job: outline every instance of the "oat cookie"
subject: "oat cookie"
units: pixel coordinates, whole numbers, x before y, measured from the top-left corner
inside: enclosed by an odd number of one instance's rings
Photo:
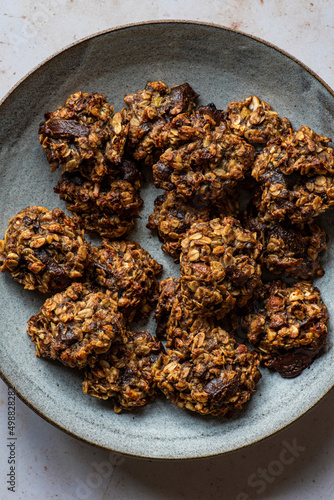
[[[258,217],[252,215],[250,210],[243,214],[242,221],[243,225],[251,231],[255,231],[263,246],[262,254],[259,261],[262,268],[274,274],[281,274],[287,277],[307,279],[324,275],[324,270],[320,261],[320,255],[327,247],[327,236],[325,231],[317,224],[292,224],[288,221],[264,224]]]
[[[183,278],[181,277],[177,279],[171,277],[161,281],[159,287],[159,296],[155,313],[155,319],[157,323],[157,335],[166,339],[166,347],[179,350],[183,353],[188,355],[194,339],[198,332],[204,330],[208,332],[212,331],[218,326],[224,329],[229,335],[234,336],[239,326],[239,321],[236,309],[232,309],[222,318],[216,314],[209,314],[204,310],[196,310],[193,305],[182,284]]]
[[[83,384],[83,393],[101,399],[111,399],[116,413],[141,407],[154,400],[157,394],[157,390],[153,375],[154,369],[160,362],[163,349],[163,345],[146,331],[140,332],[133,332],[127,331],[120,339],[114,342],[108,352],[99,356],[93,366],[88,367]]]
[[[92,363],[98,354],[106,352],[110,347],[113,340],[119,338],[125,329],[123,316],[117,310],[118,306],[117,293],[113,296],[111,292],[92,292],[80,283],[73,283],[70,287],[48,299],[40,309],[39,313],[31,317],[28,323],[28,333],[36,346],[36,355],[57,360],[70,367],[83,368],[88,363]]]
[[[100,246],[92,246],[90,253],[86,277],[87,282],[94,286],[102,287],[118,294],[118,301],[119,309],[124,315],[128,321],[137,320],[147,317],[152,309],[158,297],[158,282],[157,278],[160,274],[162,270],[162,266],[155,261],[146,250],[143,249],[137,242],[125,241],[111,241],[104,239]]]
[[[270,140],[274,138],[286,135],[291,131],[291,124],[287,118],[281,118],[278,113],[272,110],[269,104],[261,100],[256,96],[251,96],[240,102],[231,102],[228,106],[226,114],[228,123],[235,134],[243,137],[252,144],[265,144]]]
[[[158,196],[155,201],[154,208],[154,212],[150,215],[147,227],[152,230],[157,229],[159,237],[163,241],[162,250],[178,262],[181,250],[181,244],[186,232],[194,222],[205,221],[219,217],[234,216],[238,213],[238,197],[235,192],[231,192],[228,196],[218,203],[212,204],[205,200],[201,200],[200,197],[185,200],[174,191],[170,191]]]
[[[202,136],[177,148],[169,148],[160,156],[159,160],[153,167],[153,174],[155,186],[168,191],[175,190],[180,195],[186,198],[198,196],[202,199],[215,201],[220,199],[224,196],[242,180],[253,163],[254,157],[254,148],[241,138],[229,132],[224,122],[213,130],[209,130]]]
[[[129,129],[127,143],[127,149],[133,156],[137,160],[143,161],[145,164],[152,165],[160,155],[168,140],[161,135],[162,130],[169,121],[179,114],[184,113],[191,113],[196,104],[197,95],[188,83],[174,86],[170,88],[163,81],[151,82],[146,83],[145,89],[140,90],[135,94],[130,94],[125,96],[124,101],[128,107],[126,117],[129,122]]]
[[[208,222],[200,222],[193,224],[182,241],[182,247],[180,259],[182,282],[185,295],[189,296],[195,310],[202,311],[208,314],[216,313],[221,318],[236,305],[242,308],[252,296],[255,289],[261,285],[261,270],[257,260],[263,247],[257,239],[256,233],[252,233],[241,226],[240,222],[232,217],[226,217],[222,219],[214,219]]]
[[[183,144],[194,141],[206,135],[208,131],[213,130],[220,125],[228,129],[224,112],[217,109],[213,103],[201,106],[193,110],[188,110],[185,112],[178,114],[165,123],[155,138],[155,143],[158,148],[162,152],[168,148],[176,148]]]
[[[259,184],[254,201],[260,216],[264,222],[288,220],[295,224],[311,223],[315,217],[334,205],[334,150],[328,146],[329,138],[317,134],[307,127],[303,126],[297,131],[293,131],[288,136],[275,139],[270,143],[256,159],[252,171],[252,175]]]
[[[88,245],[84,238],[84,233],[78,227],[74,220],[57,208],[50,211],[43,207],[33,206],[21,211],[11,219],[5,234],[4,240],[0,240],[0,263],[2,272],[9,271],[13,278],[30,290],[38,290],[45,293],[56,291],[66,288],[71,282],[79,279],[83,276],[88,257]]]
[[[254,304],[255,308],[244,317],[243,323],[247,331],[248,340],[260,354],[265,366],[275,369],[284,377],[290,378],[298,375],[311,364],[321,349],[326,345],[328,317],[327,309],[322,300],[319,290],[307,281],[302,281],[293,285],[288,285],[280,281],[275,281],[267,284],[258,292],[258,301]]]
[[[94,181],[98,180],[106,174],[110,174],[121,161],[128,131],[128,124],[125,117],[125,111],[114,113],[114,108],[108,103],[104,94],[94,93],[90,94],[79,91],[72,95],[66,100],[65,105],[45,114],[45,122],[39,128],[39,141],[45,152],[52,171],[57,169],[60,164],[63,172],[67,171],[71,172],[78,171],[85,177]]]
[[[155,379],[158,386],[165,396],[180,407],[205,415],[224,416],[229,416],[241,408],[250,398],[261,375],[258,369],[259,361],[256,354],[252,353],[244,344],[237,345],[227,332],[218,327],[212,330],[200,330],[192,339],[189,355],[187,355],[176,349],[167,349],[167,354],[163,356],[162,366],[158,366],[155,373]]]
[[[73,213],[76,220],[80,226],[90,233],[98,233],[101,237],[112,238],[118,238],[128,235],[134,225],[134,220],[139,217],[139,210],[142,205],[142,200],[139,192],[141,175],[137,168],[132,162],[124,160],[116,174],[104,176],[100,181],[90,181],[77,172],[66,172],[62,174],[58,183],[54,190],[66,203],[68,210]]]

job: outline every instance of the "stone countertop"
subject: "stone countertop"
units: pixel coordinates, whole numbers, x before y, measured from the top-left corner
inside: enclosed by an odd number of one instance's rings
[[[330,391],[313,409],[283,431],[252,446],[220,457],[182,461],[155,461],[122,456],[77,440],[49,424],[16,398],[16,423],[17,440],[15,447],[17,465],[14,492],[8,490],[6,482],[10,473],[7,419],[9,398],[7,386],[0,380],[0,500],[23,499],[105,500],[110,499],[130,500],[196,499],[238,500],[261,499],[334,499],[334,432],[333,428],[334,390]],[[300,0],[214,0],[204,3],[198,0],[166,0],[162,1],[136,0],[2,0],[0,7],[0,99],[4,96],[20,79],[49,56],[81,38],[112,27],[142,21],[176,19],[210,22],[236,29],[263,39],[290,53],[322,78],[330,87],[334,88],[333,48],[334,44],[334,4],[329,0],[308,1]]]

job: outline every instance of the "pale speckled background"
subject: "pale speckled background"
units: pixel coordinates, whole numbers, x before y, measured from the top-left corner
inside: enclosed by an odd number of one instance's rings
[[[7,493],[5,483],[8,470],[6,440],[7,387],[0,381],[0,499],[87,499],[91,500],[122,499],[221,499],[225,500],[270,499],[332,499],[334,495],[334,450],[333,412],[334,408],[334,394],[333,390],[311,411],[284,431],[251,447],[222,457],[184,462],[149,461],[120,456],[79,442],[44,421],[22,403],[17,400],[17,472],[16,493]],[[209,1],[205,3],[195,0],[150,2],[146,0],[138,1],[36,0],[2,0],[0,7],[0,94],[1,98],[23,76],[46,58],[74,41],[98,31],[123,24],[156,19],[185,19],[217,23],[255,35],[277,45],[299,59],[325,80],[328,85],[334,87],[333,49],[334,45],[334,5],[332,1],[272,0]],[[286,447],[295,445],[295,456],[286,464],[283,459]]]

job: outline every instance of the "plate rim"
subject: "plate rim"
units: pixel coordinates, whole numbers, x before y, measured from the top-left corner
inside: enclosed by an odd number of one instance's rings
[[[171,19],[165,20],[155,20],[132,23],[125,24],[99,31],[81,38],[76,41],[66,45],[43,60],[35,66],[27,73],[20,78],[6,93],[0,100],[0,107],[10,96],[26,79],[51,60],[75,46],[77,46],[90,40],[106,34],[142,26],[170,24],[184,24],[211,27],[226,31],[235,33],[251,39],[267,46],[272,49],[273,49],[292,60],[303,68],[321,83],[331,94],[334,98],[334,89],[321,77],[313,70],[299,59],[275,44],[266,40],[251,34],[220,24],[193,20]]]
[[[155,25],[178,24],[180,25],[185,24],[195,26],[213,28],[224,31],[234,33],[255,41],[272,49],[291,60],[305,70],[323,86],[331,95],[334,99],[334,90],[316,73],[308,66],[297,58],[278,46],[261,38],[230,27],[219,24],[192,20],[172,19],[154,20],[131,23],[120,25],[93,33],[71,43],[66,45],[43,60],[17,81],[6,93],[0,100],[0,107],[4,104],[24,81],[50,61],[74,47],[78,46],[86,42],[111,33],[116,33],[124,30]],[[79,435],[53,420],[52,417],[46,415],[23,396],[7,378],[0,367],[0,377],[8,387],[12,388],[19,399],[40,417],[47,422],[72,437],[90,445],[127,456],[146,459],[159,460],[188,460],[217,457],[241,450],[249,447],[274,436],[292,425],[314,408],[334,387],[334,381],[320,397],[314,401],[310,407],[305,410],[291,421],[279,428],[262,437],[253,438],[252,442],[224,451],[220,452],[207,453],[199,455],[168,457],[142,455],[124,451],[116,450],[107,445],[99,444]]]
[[[306,415],[327,396],[330,392],[334,390],[334,384],[316,401],[306,410],[289,423],[265,436],[257,438],[250,443],[228,450],[217,453],[215,452],[211,454],[209,453],[198,456],[181,456],[173,457],[169,456],[163,457],[143,455],[117,450],[104,445],[93,442],[67,429],[44,414],[36,408],[23,396],[22,396],[3,374],[0,368],[0,377],[7,386],[15,391],[15,395],[31,410],[49,424],[71,437],[91,446],[132,458],[137,458],[145,460],[164,461],[183,461],[198,460],[210,458],[216,458],[237,452],[246,448],[248,448],[275,436],[287,429],[297,422]]]

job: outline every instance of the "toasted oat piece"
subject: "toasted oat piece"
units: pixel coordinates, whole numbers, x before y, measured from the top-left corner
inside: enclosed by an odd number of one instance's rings
[[[194,140],[177,148],[169,148],[161,155],[159,160],[153,167],[153,175],[155,186],[170,191],[175,190],[180,195],[186,198],[197,196],[204,200],[216,201],[227,195],[238,182],[242,181],[253,162],[254,156],[254,148],[244,140],[229,132],[227,125],[223,122],[213,130],[208,130],[205,134],[198,137]]]
[[[198,197],[191,199],[185,200],[175,192],[171,191],[158,196],[154,205],[154,212],[150,215],[147,227],[152,230],[157,229],[159,237],[163,241],[162,250],[176,260],[179,260],[181,249],[181,242],[184,237],[186,232],[194,222],[205,221],[219,217],[230,216],[235,216],[238,211],[238,197],[236,193],[232,191],[228,196],[218,203],[214,204],[202,200]]]
[[[287,118],[281,118],[278,113],[272,110],[269,104],[261,100],[256,96],[251,96],[239,102],[233,102],[229,104],[226,113],[227,121],[235,134],[243,137],[252,144],[265,144],[270,140],[274,138],[286,135],[291,131],[291,124]]]
[[[287,221],[265,224],[260,221],[258,217],[254,217],[249,213],[243,213],[242,224],[251,231],[256,231],[259,239],[263,245],[263,251],[260,260],[260,264],[270,272],[274,274],[283,274],[283,275],[306,280],[318,276],[324,276],[324,271],[320,262],[320,253],[324,251],[327,247],[326,243],[327,237],[326,232],[319,226],[315,224],[292,224]]]
[[[129,122],[129,128],[127,144],[127,149],[132,153],[134,158],[151,166],[161,153],[167,140],[166,135],[161,135],[162,130],[166,124],[174,117],[182,113],[191,113],[195,106],[196,100],[198,96],[188,83],[174,86],[170,88],[162,81],[152,82],[146,84],[145,89],[139,91],[135,94],[130,94],[125,96],[124,100],[128,108],[126,114],[126,118]]]
[[[242,344],[238,345],[223,328],[217,327],[213,329],[200,329],[191,339],[188,355],[176,349],[167,349],[167,354],[163,356],[163,363],[155,368],[155,380],[159,388],[165,395],[169,399],[180,407],[205,415],[224,416],[230,416],[234,411],[239,410],[250,398],[261,375],[258,369],[259,361],[257,355],[249,351],[247,347]]]
[[[158,282],[157,278],[162,270],[162,266],[155,261],[148,252],[141,247],[138,242],[124,241],[111,241],[103,239],[102,244],[98,246],[92,246],[90,251],[89,262],[86,278],[89,283],[96,286],[102,287],[118,294],[119,305],[119,309],[124,315],[128,321],[137,320],[147,317],[152,309],[158,297]]]
[[[72,95],[66,100],[65,105],[45,114],[45,123],[39,127],[39,141],[47,155],[52,172],[62,165],[62,171],[78,171],[87,178],[95,181],[112,172],[117,164],[121,162],[128,130],[128,124],[125,118],[125,110],[114,114],[114,108],[108,103],[104,94],[94,93],[90,94],[79,91]]]
[[[108,352],[99,356],[93,366],[88,367],[83,385],[83,392],[91,396],[105,400],[110,398],[113,403],[115,412],[119,413],[123,410],[132,410],[141,407],[154,400],[157,394],[157,390],[153,375],[154,368],[160,363],[163,349],[163,345],[146,331],[140,332],[128,332],[120,339],[114,342]]]
[[[334,205],[334,150],[328,146],[329,139],[313,132],[307,127],[302,126],[298,131],[294,131],[290,135],[273,140],[256,159],[251,175],[259,182],[259,188],[256,193],[255,202],[260,216],[265,222],[289,219],[295,224],[310,223],[317,216]]]
[[[256,234],[242,228],[240,222],[232,217],[227,217],[222,219],[214,219],[208,222],[202,222],[194,223],[188,231],[182,241],[182,247],[180,259],[183,293],[190,299],[194,309],[207,314],[215,313],[221,318],[236,305],[242,308],[251,297],[255,289],[261,285],[261,270],[257,260],[263,247],[257,239]]]
[[[140,173],[132,162],[125,160],[122,165],[129,176],[120,171],[117,176],[109,175],[102,178],[99,182],[86,179],[78,172],[66,172],[62,174],[58,183],[54,190],[66,203],[68,210],[73,213],[77,222],[86,232],[99,234],[103,237],[112,238],[117,238],[128,235],[134,225],[134,219],[139,217],[139,210],[142,205],[142,200],[139,193],[140,183]]]
[[[119,338],[124,331],[124,318],[117,310],[118,305],[117,293],[114,297],[110,291],[102,292],[92,292],[80,283],[73,283],[70,287],[46,300],[38,314],[32,316],[28,322],[28,333],[31,337],[32,342],[36,343],[36,355],[57,360],[70,367],[83,368],[88,363],[92,363],[98,354],[106,352],[109,348],[113,340]]]
[[[326,307],[322,300],[319,290],[309,282],[302,281],[293,285],[288,285],[278,280],[267,284],[258,292],[258,303],[254,303],[256,307],[243,318],[243,323],[248,333],[248,340],[260,354],[264,365],[277,371],[284,377],[291,378],[299,375],[305,368],[309,367],[321,349],[326,345],[327,333],[327,326],[329,318]]]
[[[2,272],[9,271],[14,279],[27,289],[32,290],[36,289],[44,293],[56,291],[66,288],[71,282],[77,280],[83,276],[88,257],[88,244],[84,238],[84,232],[80,230],[73,219],[63,213],[60,209],[56,208],[50,211],[43,207],[33,206],[22,210],[9,221],[9,225],[5,233],[4,240],[0,240],[0,263]]]

